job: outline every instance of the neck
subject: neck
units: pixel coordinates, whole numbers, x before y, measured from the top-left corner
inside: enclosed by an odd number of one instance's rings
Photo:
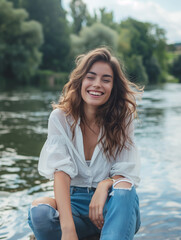
[[[84,110],[85,120],[88,125],[89,123],[89,126],[95,125],[96,123],[96,109],[95,107],[91,107],[86,105],[84,105]]]
[[[85,116],[84,122],[81,123],[81,127],[83,134],[88,135],[86,134],[90,134],[90,131],[96,135],[98,135],[100,130],[100,129],[96,121],[96,113],[97,109],[94,107],[92,107],[84,105],[84,118]]]

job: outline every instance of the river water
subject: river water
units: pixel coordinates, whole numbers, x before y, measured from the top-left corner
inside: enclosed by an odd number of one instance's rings
[[[145,90],[142,101],[138,102],[139,112],[139,119],[136,123],[136,129],[135,133],[137,145],[140,153],[142,164],[141,176],[142,180],[138,189],[141,210],[142,226],[135,239],[154,240],[177,240],[181,239],[181,84],[165,84],[160,86],[150,87]],[[19,240],[28,240],[31,232],[27,224],[27,209],[33,199],[42,196],[53,196],[53,183],[39,176],[37,170],[38,156],[47,134],[47,120],[51,110],[51,101],[57,101],[60,92],[56,91],[44,91],[36,89],[25,89],[13,91],[0,92],[0,239]]]

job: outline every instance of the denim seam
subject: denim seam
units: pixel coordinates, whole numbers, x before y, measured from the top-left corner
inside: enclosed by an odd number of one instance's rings
[[[135,197],[133,207],[132,206],[131,218],[127,232],[125,235],[125,240],[131,240],[129,238],[131,227],[133,224],[133,216],[135,209],[136,195]],[[134,232],[135,234],[135,231]]]
[[[140,215],[139,204],[139,200],[138,196],[136,196],[136,200],[135,200],[138,207],[138,215],[140,219]],[[141,221],[139,218],[139,224],[137,227],[137,221],[136,224],[137,228],[135,228],[135,235],[139,230],[141,225]],[[137,219],[138,221],[138,218]]]
[[[32,207],[29,207],[28,212],[28,223],[31,229],[34,231],[34,227],[32,223],[31,216],[31,212],[30,214],[31,208]]]

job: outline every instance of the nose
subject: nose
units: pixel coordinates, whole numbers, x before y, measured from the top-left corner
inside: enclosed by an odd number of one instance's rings
[[[96,77],[93,83],[93,87],[97,87],[96,88],[101,86],[101,79],[98,77]]]

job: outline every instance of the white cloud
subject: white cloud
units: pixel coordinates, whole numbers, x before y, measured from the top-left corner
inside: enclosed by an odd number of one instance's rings
[[[141,21],[154,23],[158,25],[166,30],[166,36],[168,40],[168,43],[177,42],[181,42],[181,11],[180,6],[177,11],[170,10],[169,8],[164,8],[159,2],[155,2],[150,0],[107,0],[103,1],[91,0],[83,0],[86,4],[90,12],[93,13],[94,9],[98,9],[105,6],[107,10],[114,12],[115,20],[119,22],[121,20],[131,17]],[[63,0],[64,5],[67,10],[70,0]]]
[[[146,21],[158,24],[158,25],[166,30],[168,42],[176,42],[180,41],[181,43],[181,11],[173,12],[171,12],[163,8],[158,4],[151,1],[144,1],[144,2],[136,0],[117,0],[118,7],[120,12],[123,12],[123,18],[127,18],[129,16],[141,21]],[[118,18],[118,10],[115,10],[116,18]]]

